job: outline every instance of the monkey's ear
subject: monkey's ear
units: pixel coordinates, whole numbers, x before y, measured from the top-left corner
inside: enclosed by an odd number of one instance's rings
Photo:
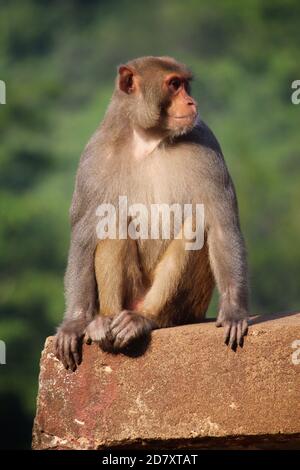
[[[127,94],[129,94],[133,93],[136,89],[136,78],[135,73],[132,69],[127,66],[121,65],[118,70],[119,74],[119,86],[120,90],[121,90]]]

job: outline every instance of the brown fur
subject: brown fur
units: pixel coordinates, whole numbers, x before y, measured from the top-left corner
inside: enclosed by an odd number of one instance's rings
[[[57,355],[67,367],[76,368],[80,341],[84,332],[105,349],[119,351],[140,336],[148,334],[153,328],[170,326],[201,320],[206,313],[216,281],[220,294],[220,308],[217,324],[225,327],[226,340],[232,345],[241,344],[247,329],[247,272],[245,248],[240,229],[235,191],[218,142],[210,130],[202,121],[194,119],[195,102],[187,93],[183,83],[192,77],[187,68],[170,58],[146,57],[132,61],[121,67],[112,99],[102,124],[88,143],[79,165],[71,210],[72,235],[66,279],[67,308],[65,318],[58,332]],[[96,207],[102,203],[111,203],[117,206],[119,195],[128,197],[128,204],[141,203],[149,207],[154,203],[174,204],[203,203],[205,210],[205,245],[199,252],[184,250],[185,239],[157,240],[98,240],[96,236]],[[183,80],[178,91],[168,91],[168,77],[172,74]],[[173,119],[174,113],[183,114],[188,113],[185,119]],[[76,350],[74,336],[78,338]]]

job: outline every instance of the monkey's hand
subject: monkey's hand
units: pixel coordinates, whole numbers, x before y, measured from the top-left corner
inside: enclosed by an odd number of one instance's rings
[[[57,358],[61,360],[66,369],[70,369],[73,371],[75,371],[77,367],[81,362],[82,358],[82,342],[84,334],[85,323],[80,319],[72,319],[67,321],[66,321],[59,327],[56,335],[55,344],[55,353]]]
[[[225,328],[224,335],[224,342],[228,345],[234,350],[239,346],[241,347],[243,346],[244,338],[247,334],[248,328],[248,321],[247,314],[244,310],[240,310],[233,307],[232,309],[226,308],[226,310],[221,309],[216,322],[216,326],[219,327],[223,326]]]
[[[87,326],[86,331],[86,341],[88,345],[93,341],[98,342],[102,350],[109,352],[113,352],[113,338],[111,334],[110,327],[113,317],[109,316],[97,315],[95,319]]]
[[[132,342],[142,337],[147,337],[150,333],[155,327],[154,322],[150,319],[149,319],[134,311],[124,310],[116,315],[113,319],[110,326],[110,332],[112,337],[113,343],[113,347],[115,351],[120,350],[127,346]]]

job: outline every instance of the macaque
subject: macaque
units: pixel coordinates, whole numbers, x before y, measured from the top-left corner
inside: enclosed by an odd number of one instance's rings
[[[66,314],[56,334],[56,354],[66,368],[73,370],[80,364],[82,341],[97,342],[104,351],[116,353],[125,351],[137,341],[149,336],[153,329],[198,322],[204,318],[216,283],[220,296],[220,300],[216,326],[224,326],[224,342],[234,349],[242,345],[248,326],[248,290],[246,252],[240,228],[236,193],[218,142],[210,129],[198,116],[197,104],[190,94],[191,73],[186,66],[169,57],[141,57],[119,67],[114,93],[102,123],[86,146],[80,161],[70,213],[72,230],[67,270],[65,277]],[[202,248],[197,250],[186,249],[187,238],[184,234],[186,220],[182,221],[181,238],[174,229],[169,240],[161,236],[156,239],[118,236],[98,239],[96,228],[98,222],[97,209],[101,204],[110,204],[117,208],[119,196],[126,196],[129,204],[143,204],[147,209],[153,204],[204,204],[204,235]],[[132,222],[132,216],[128,215],[128,227]]]

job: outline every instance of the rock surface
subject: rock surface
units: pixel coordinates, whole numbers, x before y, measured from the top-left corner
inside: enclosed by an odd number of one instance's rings
[[[75,373],[66,371],[53,354],[53,337],[48,338],[42,354],[37,411],[33,434],[33,449],[74,449],[153,448],[163,449],[190,448],[300,448],[300,313],[254,318],[243,348],[234,352],[223,344],[223,331],[210,322],[155,331],[146,353],[137,357],[104,353],[96,345],[84,346],[82,363]]]

